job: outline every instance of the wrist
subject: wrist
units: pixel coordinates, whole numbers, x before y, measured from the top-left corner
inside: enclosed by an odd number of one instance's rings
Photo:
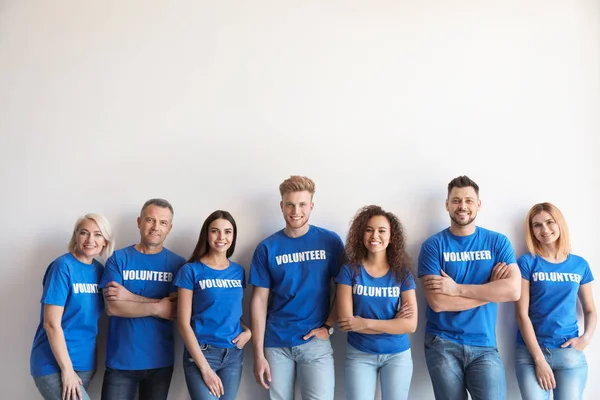
[[[327,324],[327,322],[322,325],[322,326],[327,332],[330,337],[334,332],[334,328],[331,326]]]

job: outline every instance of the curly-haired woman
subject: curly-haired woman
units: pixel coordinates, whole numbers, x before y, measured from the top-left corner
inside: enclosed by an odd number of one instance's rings
[[[407,334],[415,331],[417,324],[417,305],[414,282],[405,248],[405,239],[403,226],[395,215],[371,204],[359,210],[352,221],[346,244],[346,260],[337,277],[337,303],[340,330],[349,332],[346,356],[346,393],[349,400],[364,400],[375,396],[378,373],[380,377],[382,400],[398,400],[407,399],[412,375],[412,360],[409,340]]]

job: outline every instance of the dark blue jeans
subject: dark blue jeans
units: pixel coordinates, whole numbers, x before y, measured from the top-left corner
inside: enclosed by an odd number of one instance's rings
[[[224,395],[219,398],[219,400],[235,400],[240,384],[243,365],[243,351],[235,346],[227,349],[219,348],[204,344],[201,347],[203,354],[211,368],[220,377],[224,390]],[[199,369],[186,349],[183,356],[183,365],[187,387],[192,400],[213,400],[217,398],[211,394],[208,388],[205,384]]]
[[[134,400],[139,388],[139,400],[167,400],[168,393],[173,371],[173,366],[168,367],[144,370],[119,370],[106,367],[104,377],[102,389],[102,400]]]
[[[506,400],[506,381],[504,367],[496,347],[489,347],[464,345],[432,335],[427,335],[424,340],[426,361],[433,387],[436,400],[467,400],[467,390],[473,400]]]

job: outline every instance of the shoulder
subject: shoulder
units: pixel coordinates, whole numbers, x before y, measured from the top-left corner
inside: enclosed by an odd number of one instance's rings
[[[241,265],[237,263],[230,260],[230,268],[231,268],[236,271],[245,271],[245,268]]]
[[[507,236],[501,233],[477,226],[477,230],[479,235],[482,237],[489,238],[493,240],[505,241],[509,241],[508,240]]]
[[[450,228],[447,228],[429,237],[422,243],[422,247],[436,247],[440,245],[444,240],[444,239],[448,237],[449,229]]]
[[[66,253],[56,258],[49,266],[48,269],[68,273],[73,265],[76,263],[76,259],[74,257],[71,253]]]
[[[589,266],[589,264],[586,259],[578,255],[570,253],[568,256],[568,262],[572,263],[573,264],[580,265]]]
[[[335,232],[324,228],[312,225],[311,226],[312,233],[310,230],[308,234],[318,235],[321,240],[324,239],[328,239],[332,241],[337,243],[342,241],[340,236]]]
[[[284,235],[283,230],[279,230],[274,233],[261,241],[258,245],[257,248],[262,247],[270,247],[286,238],[285,233]]]
[[[180,265],[184,264],[186,261],[183,257],[179,255],[165,247],[163,247],[162,251],[165,252],[165,256],[171,261],[174,263],[178,263]]]
[[[526,264],[531,264],[535,257],[530,253],[524,253],[524,254],[520,256],[517,260],[517,262],[519,265]]]

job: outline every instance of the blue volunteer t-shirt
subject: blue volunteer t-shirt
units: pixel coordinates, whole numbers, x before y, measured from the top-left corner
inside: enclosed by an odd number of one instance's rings
[[[500,262],[511,264],[516,262],[512,247],[508,239],[504,235],[477,226],[475,231],[472,235],[460,236],[453,235],[448,228],[430,237],[422,244],[418,262],[418,273],[419,277],[426,275],[441,275],[440,270],[444,270],[457,284],[483,284],[489,282],[493,267]],[[496,346],[496,337],[495,332],[497,312],[497,303],[489,303],[482,306],[460,312],[434,312],[427,304],[426,313],[427,320],[426,329],[426,335],[437,335],[445,339],[466,345],[479,346]]]
[[[127,370],[139,370],[159,368],[170,366],[174,364],[174,351],[173,328],[171,321],[151,316],[136,318],[127,318],[112,316],[109,320],[109,327],[106,354],[106,366],[114,369]],[[106,263],[105,270],[99,286],[103,289],[109,282],[114,281],[122,285],[133,294],[155,299],[161,299],[170,295],[174,290],[172,282],[178,270],[185,262],[184,258],[165,248],[156,254],[146,254],[139,252],[133,245],[116,251]]]
[[[336,279],[337,283],[353,287],[353,315],[369,319],[389,320],[394,318],[401,305],[401,293],[408,290],[414,290],[416,286],[411,273],[399,284],[391,270],[385,275],[377,278],[370,276],[361,264],[359,273],[355,273],[349,265],[344,265]],[[366,334],[358,332],[348,332],[348,343],[355,348],[364,352],[376,354],[390,354],[402,352],[410,348],[409,337],[405,334]]]
[[[98,289],[98,284],[103,272],[103,265],[95,260],[90,264],[83,263],[75,258],[70,252],[59,257],[48,266],[43,279],[43,293],[41,299],[40,323],[37,329],[33,343],[30,359],[30,371],[32,376],[43,376],[60,372],[60,368],[52,352],[44,326],[44,304],[59,306],[64,308],[61,323],[68,351],[74,370],[79,371],[90,371],[96,369],[96,341],[98,330],[98,321],[104,310],[103,298]]]
[[[231,348],[235,346],[231,341],[243,331],[240,321],[242,314],[242,300],[245,286],[245,271],[241,265],[230,261],[230,265],[225,270],[216,270],[201,262],[197,262],[185,264],[179,271],[174,282],[175,286],[193,291],[191,325],[199,344],[207,344],[221,348]]]
[[[530,284],[530,293],[529,316],[533,325],[539,345],[546,348],[558,348],[568,340],[579,336],[576,309],[577,298],[579,287],[594,280],[591,270],[586,260],[574,254],[569,254],[566,260],[561,263],[551,263],[538,256],[533,256],[528,253],[518,258],[518,264],[521,271],[522,278],[528,280]],[[519,330],[516,338],[518,343],[526,345]]]
[[[262,241],[256,249],[252,261],[249,282],[253,285],[270,289],[270,298],[267,313],[264,347],[289,347],[307,343],[302,337],[312,330],[321,326],[326,320],[330,310],[330,282],[337,274],[344,252],[344,246],[339,236],[334,232],[311,225],[306,235],[296,238],[289,237],[281,230]]]

